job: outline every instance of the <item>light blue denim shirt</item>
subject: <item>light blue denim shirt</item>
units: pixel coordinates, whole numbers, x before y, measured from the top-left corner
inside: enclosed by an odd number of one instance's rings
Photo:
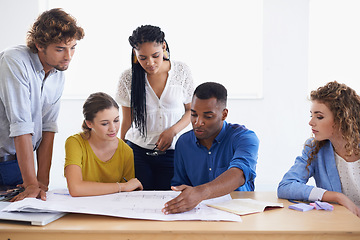
[[[336,165],[334,151],[331,143],[328,139],[323,147],[322,146],[314,159],[308,167],[308,169],[306,168],[309,152],[313,149],[306,145],[310,145],[312,139],[308,139],[306,143],[301,156],[297,157],[294,164],[284,176],[279,184],[277,192],[279,198],[299,200],[312,201],[321,200],[325,190],[331,191],[342,192],[341,183]],[[312,177],[315,179],[316,186],[307,185],[308,180]]]
[[[35,151],[41,142],[43,131],[57,132],[57,118],[59,113],[60,101],[64,86],[64,73],[53,69],[45,80],[45,72],[39,58],[37,53],[32,53],[28,47],[22,45],[11,48],[9,48],[0,53],[0,151],[0,157],[9,154],[15,154],[14,137],[26,134],[32,134],[33,147]]]

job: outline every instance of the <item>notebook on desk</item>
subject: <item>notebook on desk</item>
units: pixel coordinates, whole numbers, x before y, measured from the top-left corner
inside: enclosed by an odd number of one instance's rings
[[[18,221],[22,222],[29,223],[33,225],[43,226],[60,218],[66,214],[67,213],[60,212],[44,213],[40,212],[36,213],[26,212],[3,212],[2,209],[3,209],[10,204],[12,203],[9,202],[0,202],[0,221],[4,220],[9,221]]]

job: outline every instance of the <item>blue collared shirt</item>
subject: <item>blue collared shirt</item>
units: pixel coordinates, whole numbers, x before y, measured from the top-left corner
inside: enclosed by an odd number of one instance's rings
[[[256,176],[256,168],[259,144],[259,140],[254,132],[245,128],[245,126],[235,124],[231,124],[224,121],[222,129],[214,141],[209,151],[205,146],[201,145],[192,130],[182,135],[177,142],[175,149],[174,170],[174,176],[171,182],[172,186],[176,186],[184,184],[191,186],[198,186],[212,181],[228,169],[235,167],[243,171],[245,178],[245,184],[235,190],[242,191],[254,191],[254,180]]]
[[[22,45],[7,49],[0,53],[0,151],[0,157],[9,154],[15,154],[14,137],[26,134],[32,134],[32,139],[34,151],[38,147],[41,141],[43,131],[57,132],[57,120],[60,104],[60,98],[62,94],[64,86],[64,73],[53,69],[45,80],[45,72],[39,58],[37,53],[32,53],[30,49]]]

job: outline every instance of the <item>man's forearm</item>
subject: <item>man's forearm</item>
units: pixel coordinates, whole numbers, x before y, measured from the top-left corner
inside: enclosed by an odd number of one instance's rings
[[[24,187],[26,187],[30,185],[35,185],[37,186],[38,184],[35,172],[34,159],[33,147],[32,142],[32,137],[29,133],[24,135],[18,136],[14,138],[14,142],[16,151],[17,159],[22,176]]]
[[[242,170],[237,168],[230,168],[215,179],[212,181],[208,183],[198,186],[200,189],[201,187],[203,192],[204,190],[204,199],[207,199],[219,197],[230,193],[236,189],[244,184],[245,184],[245,178]]]
[[[52,156],[53,150],[54,132],[43,132],[42,141],[37,150],[37,154],[38,170],[37,177],[38,181],[45,185],[46,186],[48,186],[49,182],[49,177],[51,165]]]

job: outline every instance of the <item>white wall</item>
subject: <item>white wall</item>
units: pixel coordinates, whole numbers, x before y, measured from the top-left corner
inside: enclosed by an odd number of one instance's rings
[[[38,15],[39,8],[38,5],[38,1],[32,0],[0,0],[0,22],[1,20],[0,29],[0,51],[7,47],[14,45],[21,44],[25,44],[26,36],[27,32]]]
[[[336,80],[349,86],[360,93],[360,73],[359,69],[360,61],[360,28],[358,27],[360,20],[359,9],[360,11],[360,1],[356,0],[310,0],[310,16],[309,20],[311,23],[309,30],[309,89],[314,89],[325,84],[330,81]]]
[[[155,4],[147,0],[136,0],[137,7],[134,12],[134,1],[104,0],[86,0],[87,6],[87,12],[79,0],[74,4],[74,0],[41,0],[48,3],[48,9],[59,7],[70,13],[78,19],[80,24],[85,30],[85,38],[79,43],[70,67],[66,74],[70,81],[66,81],[64,89],[63,97],[74,98],[74,97],[85,98],[92,92],[101,91],[114,94],[114,87],[117,83],[121,72],[130,67],[130,59],[131,47],[128,41],[128,37],[136,27],[146,24],[161,26],[170,47],[171,59],[182,61],[190,66],[195,83],[197,84],[207,81],[219,81],[227,87],[229,96],[240,98],[258,98],[262,97],[262,0],[182,0],[180,4],[168,4],[169,0],[157,0]],[[87,79],[92,82],[83,87],[83,82],[78,79]],[[239,69],[236,75],[223,69]],[[159,15],[159,6],[166,6],[166,13],[162,9]],[[90,72],[88,66],[94,66]],[[102,79],[107,79],[104,85]],[[206,4],[206,11],[202,10]],[[245,85],[247,87],[233,87]],[[99,14],[94,17],[94,12]],[[227,39],[228,43],[222,42]]]
[[[251,100],[241,100],[229,99],[228,104],[229,111],[228,122],[243,124],[256,132],[260,140],[260,147],[257,171],[256,190],[263,191],[275,191],[278,183],[284,174],[293,163],[296,156],[301,153],[303,143],[310,134],[310,130],[307,124],[309,117],[309,107],[307,99],[308,91],[307,84],[308,66],[308,34],[309,0],[264,0],[263,65],[263,99]],[[59,120],[59,132],[56,136],[50,184],[50,189],[66,187],[66,182],[63,176],[64,150],[64,141],[70,135],[80,131],[82,120],[82,106],[84,99],[63,99]],[[0,0],[0,12],[16,12],[17,14],[0,15],[0,32],[10,32],[4,22],[14,21],[23,26],[29,26],[34,20],[31,15],[37,16],[37,9],[17,7],[20,1]],[[6,46],[19,43],[19,37],[13,33],[0,37],[0,50]],[[34,0],[22,0],[21,2],[34,6],[39,2]],[[21,28],[21,35],[25,36],[27,29]],[[13,32],[20,33],[20,28],[12,28]],[[30,16],[25,18],[19,16]]]
[[[260,101],[253,101],[231,102],[231,109],[246,109],[246,114],[239,115],[232,118],[245,123],[257,132],[260,139],[260,146],[256,184],[257,190],[274,190],[284,174],[294,162],[296,156],[301,153],[303,143],[310,134],[310,130],[307,124],[309,117],[309,107],[307,99],[307,74],[308,26],[309,4],[307,0],[273,0],[269,1],[264,0],[264,26],[263,65],[264,99]]]

